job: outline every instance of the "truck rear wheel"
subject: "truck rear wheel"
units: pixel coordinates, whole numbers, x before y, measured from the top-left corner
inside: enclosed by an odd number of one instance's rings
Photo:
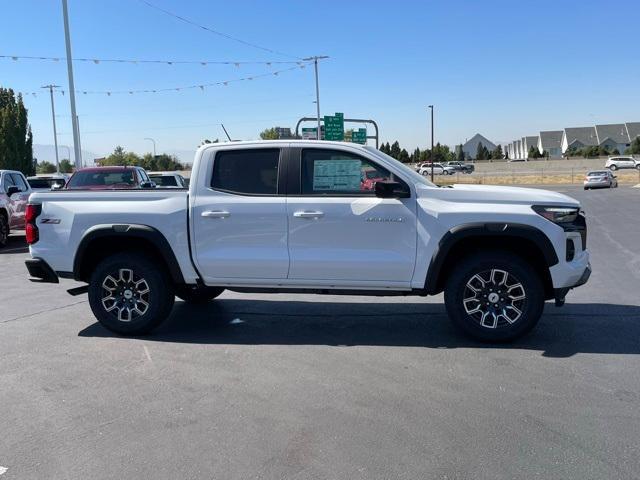
[[[467,334],[479,340],[487,342],[506,342],[522,336],[536,325],[542,313],[544,305],[544,295],[543,286],[539,275],[531,265],[519,256],[496,251],[475,254],[465,258],[455,267],[445,286],[445,304],[449,317],[457,327]]]
[[[141,254],[122,253],[109,256],[98,264],[91,276],[88,293],[90,306],[97,320],[106,328],[119,334],[128,335],[138,335],[145,334],[161,324],[169,316],[175,299],[171,280],[165,270],[158,266],[156,262]]]
[[[208,302],[218,297],[224,290],[223,288],[215,287],[196,287],[184,286],[176,289],[176,296],[187,303],[194,304],[200,304]]]

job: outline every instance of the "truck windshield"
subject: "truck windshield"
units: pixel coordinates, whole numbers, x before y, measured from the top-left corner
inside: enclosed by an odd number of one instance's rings
[[[135,186],[135,181],[133,171],[128,171],[106,172],[78,172],[73,175],[69,181],[67,188],[71,189],[76,188],[105,187],[122,187],[126,188],[131,186]]]
[[[371,146],[365,146],[364,148],[371,153],[378,157],[386,160],[393,163],[395,167],[396,167],[409,177],[410,177],[412,181],[433,187],[437,187],[423,176],[413,170],[409,167],[390,156]]]

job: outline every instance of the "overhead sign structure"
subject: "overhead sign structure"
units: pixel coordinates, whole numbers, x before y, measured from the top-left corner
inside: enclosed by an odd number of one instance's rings
[[[315,127],[311,128],[302,128],[302,139],[307,140],[316,140],[317,138],[317,129],[318,128]]]
[[[357,130],[353,129],[351,136],[351,141],[354,143],[362,144],[366,144],[367,138],[367,132],[366,128],[361,128]]]
[[[344,141],[344,113],[335,113],[335,116],[324,116],[324,126],[325,130],[324,135],[324,139],[330,141]]]

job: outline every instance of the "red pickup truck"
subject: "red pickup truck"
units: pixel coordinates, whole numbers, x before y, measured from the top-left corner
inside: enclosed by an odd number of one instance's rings
[[[30,185],[23,174],[19,171],[5,170],[0,170],[0,248],[4,247],[7,243],[9,234],[12,229],[19,229],[21,230],[25,228],[25,211],[29,196],[32,192]]]

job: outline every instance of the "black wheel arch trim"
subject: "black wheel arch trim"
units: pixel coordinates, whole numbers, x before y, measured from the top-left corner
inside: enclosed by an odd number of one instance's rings
[[[534,243],[541,251],[549,268],[559,262],[556,251],[547,235],[537,228],[526,224],[510,223],[489,223],[480,222],[459,225],[452,228],[443,235],[430,262],[425,283],[425,291],[429,294],[437,294],[438,282],[442,268],[449,253],[458,242],[469,237],[504,236],[509,237],[524,238]]]
[[[171,246],[166,238],[160,231],[153,227],[145,225],[135,224],[114,224],[112,225],[101,225],[92,227],[87,230],[79,244],[74,258],[73,269],[73,277],[77,280],[81,280],[80,276],[84,259],[86,255],[87,250],[93,241],[107,237],[124,238],[134,238],[146,240],[154,244],[157,248],[165,262],[172,279],[176,284],[184,284],[185,282],[181,269]]]

